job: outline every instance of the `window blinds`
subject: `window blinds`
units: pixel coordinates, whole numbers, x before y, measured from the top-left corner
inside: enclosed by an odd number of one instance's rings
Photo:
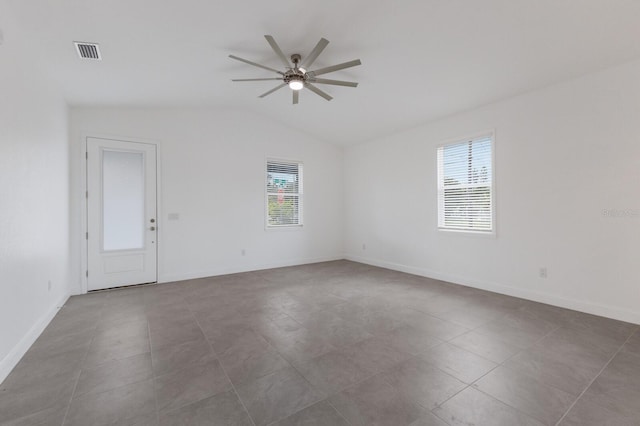
[[[267,160],[267,179],[266,183],[267,207],[267,226],[275,227],[280,226],[289,226],[302,225],[302,164],[300,163],[279,161],[275,160]]]
[[[438,166],[438,226],[443,229],[466,230],[472,231],[493,232],[492,143],[491,135],[439,147],[437,152]]]

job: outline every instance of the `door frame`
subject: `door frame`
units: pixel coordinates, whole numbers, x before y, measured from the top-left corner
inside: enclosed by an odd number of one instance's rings
[[[164,224],[162,217],[162,208],[163,202],[162,198],[161,181],[162,172],[161,171],[161,141],[157,140],[126,137],[95,133],[82,134],[80,146],[81,169],[82,183],[82,191],[80,195],[81,203],[81,227],[82,231],[80,235],[81,243],[81,263],[80,261],[81,294],[88,294],[88,241],[86,237],[88,230],[88,204],[86,195],[88,191],[88,163],[86,155],[87,151],[87,139],[89,138],[113,140],[122,142],[141,143],[155,145],[156,149],[156,218],[157,222],[156,249],[156,282],[161,283],[160,270],[160,264]]]

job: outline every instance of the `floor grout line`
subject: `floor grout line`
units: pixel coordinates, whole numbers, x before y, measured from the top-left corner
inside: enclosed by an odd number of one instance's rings
[[[71,394],[66,408],[64,417],[61,425],[64,426],[66,422],[77,388],[81,376],[83,371],[83,364],[90,351],[92,345],[95,339],[97,332],[98,326],[96,323],[96,327],[92,330],[92,334],[91,339],[84,354],[81,359],[79,371]],[[101,308],[104,309],[105,302],[101,303]]]
[[[432,411],[443,406],[447,402],[465,390],[471,388],[480,392],[492,398],[529,417],[534,418],[528,414],[504,401],[484,391],[476,386],[475,385],[478,381],[485,377],[500,367],[509,368],[503,365],[519,354],[535,345],[545,338],[561,328],[563,326],[558,326],[547,333],[537,340],[531,345],[516,352],[498,364],[488,359],[497,365],[470,383],[463,389],[462,389],[439,404],[434,408],[430,410],[436,416],[438,415]],[[483,358],[483,359],[487,359],[468,350],[467,351]],[[444,421],[445,420],[438,416],[440,418]],[[463,348],[462,348],[460,349],[467,350]]]
[[[156,412],[156,421],[159,426],[160,420],[160,410],[158,402],[157,390],[157,386],[156,375],[153,368],[154,367],[153,356],[153,348],[151,338],[151,331],[150,324],[147,318],[147,330],[149,341],[149,356],[151,364],[151,372],[153,383],[153,389],[155,402]],[[146,318],[146,313],[145,316]]]
[[[556,423],[556,426],[558,426],[587,391],[609,365],[614,358],[620,353],[628,341],[635,335],[635,331],[629,335],[625,341],[611,357],[606,363],[600,370],[597,375],[593,378],[585,388],[578,396],[575,400],[568,408],[562,416]]]
[[[68,414],[70,410],[71,404],[73,400],[73,397],[75,393],[82,371],[80,370],[74,384],[73,390],[70,397],[69,396],[69,401],[66,408],[64,417],[63,418],[61,425],[64,426],[66,422]]]
[[[268,338],[263,336],[260,332],[253,330],[266,340],[271,347],[301,376],[309,385],[313,389],[317,389],[296,366],[294,362],[291,361],[279,352],[271,343]],[[327,395],[327,396],[299,409],[295,412],[283,418],[277,420],[266,426],[269,426],[292,416],[303,410],[323,401],[327,401],[342,418],[345,418],[337,409],[330,404],[328,400],[332,395]],[[379,373],[375,373],[342,389],[334,393],[335,394],[342,392],[342,391],[365,381]],[[333,347],[333,349],[310,359],[304,362],[306,362],[322,356],[334,350],[342,350],[342,347]],[[281,312],[285,315],[297,323],[303,328],[307,328],[307,327],[285,312]],[[356,344],[361,341],[352,343]],[[347,421],[348,425],[352,424]],[[321,389],[320,391],[324,393]]]
[[[221,370],[224,372],[225,376],[229,382],[233,391],[238,399],[251,423],[253,426],[257,426],[254,420],[241,397],[238,392],[235,385],[230,378],[219,357],[205,333],[196,315],[194,314],[189,305],[183,298],[188,310],[193,316],[198,327],[203,335],[205,340],[210,348],[216,359],[220,365]]]
[[[333,405],[329,399],[329,397],[328,397],[324,400],[326,400],[327,404],[333,408],[340,417],[341,418],[345,421],[347,425],[352,426],[352,424],[337,408]]]

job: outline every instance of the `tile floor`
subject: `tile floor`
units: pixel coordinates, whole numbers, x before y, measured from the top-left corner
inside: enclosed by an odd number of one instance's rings
[[[236,425],[259,426],[328,425],[349,426],[372,425],[408,426],[459,425],[640,425],[640,335],[639,326],[347,261],[340,261],[87,294],[70,299],[0,388],[0,425],[130,425]]]

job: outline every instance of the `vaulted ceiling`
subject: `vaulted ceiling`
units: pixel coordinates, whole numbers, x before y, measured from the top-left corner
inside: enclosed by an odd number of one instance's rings
[[[125,0],[1,0],[12,14],[0,19],[0,25],[9,18],[20,34],[4,33],[4,44],[19,42],[18,36],[53,83],[59,86],[71,106],[129,106],[150,107],[203,106],[245,108],[324,140],[341,144],[356,143],[600,69],[640,58],[640,0],[366,0],[309,2],[305,1]],[[274,82],[231,83],[232,78],[272,77],[270,73],[227,58],[233,54],[277,68],[282,66],[262,35],[266,33],[274,36],[286,54],[299,53],[305,56],[323,36],[331,42],[314,65],[320,67],[360,58],[364,65],[325,76],[329,78],[358,81],[359,88],[322,86],[335,99],[329,102],[303,89],[299,105],[292,105],[288,87],[260,100],[257,96],[275,86]],[[105,60],[99,62],[80,61],[74,50],[73,41],[98,42]]]

